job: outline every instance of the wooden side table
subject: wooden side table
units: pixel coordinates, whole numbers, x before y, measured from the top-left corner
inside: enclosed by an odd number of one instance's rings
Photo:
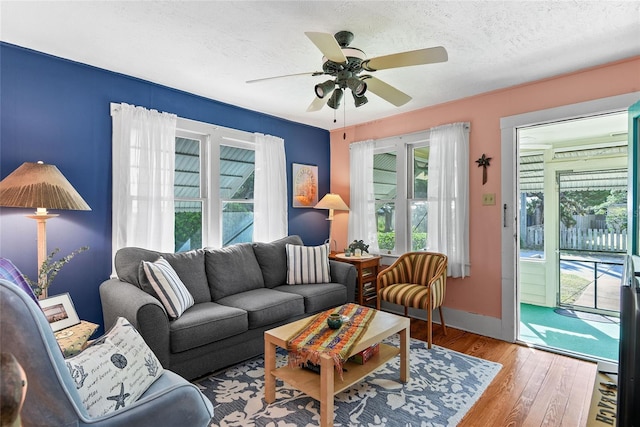
[[[329,255],[329,258],[338,261],[349,263],[355,266],[357,271],[356,294],[356,299],[360,305],[375,305],[377,294],[376,283],[377,279],[377,275],[380,269],[380,261],[382,257],[370,255],[357,257],[355,256],[346,257],[343,252]]]
[[[92,334],[98,329],[99,325],[86,321],[81,321],[81,323],[64,329],[59,331],[54,334],[62,352],[64,357],[67,358],[75,355],[83,350]]]

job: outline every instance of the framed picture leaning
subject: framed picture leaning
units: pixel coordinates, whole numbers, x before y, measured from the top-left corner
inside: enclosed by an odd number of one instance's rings
[[[65,293],[40,300],[38,301],[46,317],[54,332],[79,324],[80,320],[75,310],[69,293]]]

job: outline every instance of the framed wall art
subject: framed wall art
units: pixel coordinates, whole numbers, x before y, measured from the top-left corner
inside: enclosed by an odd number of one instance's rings
[[[65,293],[40,300],[38,301],[46,317],[54,332],[73,326],[80,323],[80,320],[75,310],[69,293]]]
[[[292,186],[293,184],[292,195],[293,200],[292,203],[294,208],[312,208],[318,203],[318,166],[310,165],[292,163]]]

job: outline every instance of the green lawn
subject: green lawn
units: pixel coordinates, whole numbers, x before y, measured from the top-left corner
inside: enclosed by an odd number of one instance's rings
[[[561,273],[560,282],[561,283],[560,290],[560,300],[562,304],[572,304],[579,298],[582,293],[591,282],[590,280],[584,278],[574,274],[565,273]]]

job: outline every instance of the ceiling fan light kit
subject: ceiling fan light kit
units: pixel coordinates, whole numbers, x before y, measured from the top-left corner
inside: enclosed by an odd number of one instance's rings
[[[335,82],[332,80],[328,80],[324,82],[315,86],[315,92],[317,97],[319,98],[323,98],[330,93],[335,89]]]
[[[346,84],[348,88],[352,91],[355,96],[360,97],[364,95],[366,91],[367,87],[366,83],[356,77],[352,76],[347,79]]]
[[[340,105],[341,100],[343,96],[343,91],[341,88],[337,88],[333,93],[327,103],[328,106],[333,109],[337,109]]]
[[[334,78],[313,86],[316,98],[307,109],[308,112],[320,110],[325,104],[336,110],[339,106],[343,95],[343,91],[347,89],[351,90],[356,108],[365,104],[369,101],[364,95],[369,91],[396,106],[401,106],[412,100],[410,96],[390,85],[370,75],[359,75],[362,71],[373,72],[379,70],[443,62],[448,61],[448,54],[445,48],[440,46],[403,52],[367,59],[366,54],[360,49],[349,46],[354,37],[353,33],[346,31],[340,31],[334,35],[318,32],[305,32],[306,36],[316,45],[323,55],[322,71],[301,74],[316,76],[328,75]],[[289,75],[253,80],[247,83],[262,81],[277,78],[301,75],[300,73]]]
[[[361,96],[357,96],[354,91],[352,93],[354,99],[354,103],[356,108],[361,106],[367,103],[368,101],[367,97],[363,95]]]

